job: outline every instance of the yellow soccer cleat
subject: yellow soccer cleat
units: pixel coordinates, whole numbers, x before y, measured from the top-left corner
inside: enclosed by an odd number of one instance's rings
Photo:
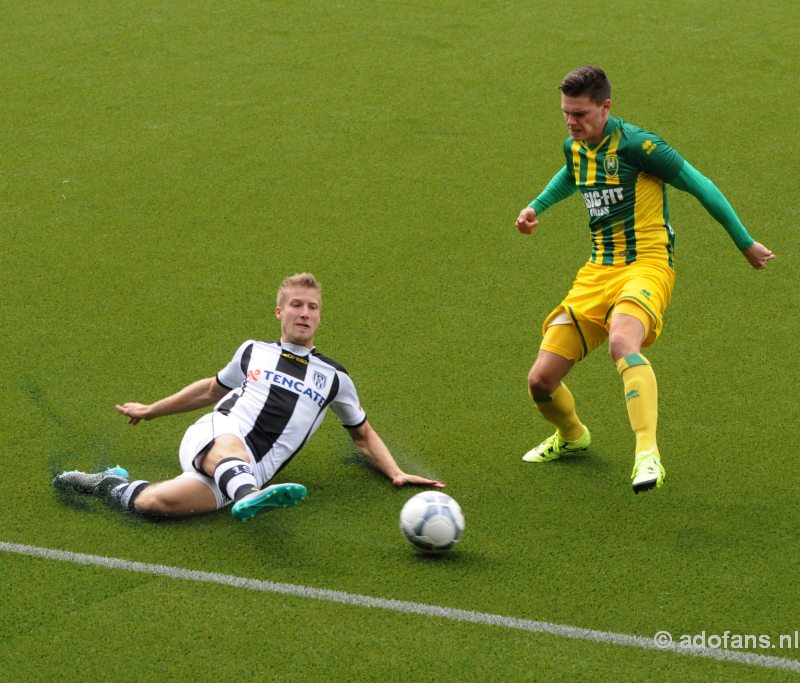
[[[656,450],[648,450],[637,454],[631,477],[633,490],[635,494],[655,488],[659,488],[663,485],[665,478],[665,470],[660,460],[660,456]]]
[[[555,460],[566,454],[573,454],[587,449],[591,442],[591,436],[588,428],[584,428],[584,433],[577,439],[572,441],[568,441],[560,437],[557,432],[537,446],[526,453],[522,458],[523,461],[540,463]]]

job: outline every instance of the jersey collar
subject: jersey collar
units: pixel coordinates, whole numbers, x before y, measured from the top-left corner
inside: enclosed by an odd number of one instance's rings
[[[615,128],[618,126],[618,119],[609,115],[608,119],[604,127],[601,140],[597,144],[591,145],[583,140],[580,144],[589,151],[595,151],[599,149],[607,142]]]
[[[620,120],[610,115],[604,128],[603,135],[604,138],[610,135],[619,124]]]
[[[282,349],[288,351],[296,356],[304,358],[310,355],[316,347],[309,348],[302,346],[298,346],[281,340],[279,343]]]

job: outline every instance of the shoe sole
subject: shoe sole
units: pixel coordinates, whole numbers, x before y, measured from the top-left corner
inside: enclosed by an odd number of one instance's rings
[[[540,463],[551,462],[561,458],[561,457],[575,455],[588,450],[588,446],[583,448],[567,450],[553,457],[547,458],[541,458],[541,456],[534,456],[528,459],[527,455],[522,457],[523,462],[527,462]]]
[[[641,492],[645,492],[659,487],[659,483],[658,478],[655,478],[637,483],[632,485],[633,491],[636,495]],[[663,485],[665,479],[661,479],[661,485]]]
[[[657,483],[657,479],[638,483],[632,486],[633,490],[635,494],[648,491],[656,487]]]
[[[265,510],[275,508],[289,508],[299,503],[307,496],[307,489],[299,484],[279,484],[264,489],[259,496],[245,499],[235,503],[231,510],[232,517],[240,521],[246,521]]]

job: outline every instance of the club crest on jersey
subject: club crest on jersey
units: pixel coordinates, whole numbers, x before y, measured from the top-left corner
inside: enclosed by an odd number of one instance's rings
[[[616,155],[607,155],[604,159],[604,169],[606,176],[612,178],[617,176],[618,170],[618,159]]]
[[[313,375],[313,380],[315,385],[317,389],[322,390],[326,385],[327,380],[324,374],[317,371],[315,371]]]

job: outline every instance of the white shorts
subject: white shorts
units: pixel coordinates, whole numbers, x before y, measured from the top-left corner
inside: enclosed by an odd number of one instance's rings
[[[208,487],[215,497],[218,510],[233,502],[218,488],[215,480],[199,470],[195,463],[196,459],[210,448],[216,438],[225,434],[230,434],[241,439],[250,458],[250,464],[255,465],[255,459],[238,427],[237,422],[225,415],[217,412],[213,412],[203,416],[187,429],[179,447],[179,459],[182,471],[180,478],[188,478],[200,481]]]

